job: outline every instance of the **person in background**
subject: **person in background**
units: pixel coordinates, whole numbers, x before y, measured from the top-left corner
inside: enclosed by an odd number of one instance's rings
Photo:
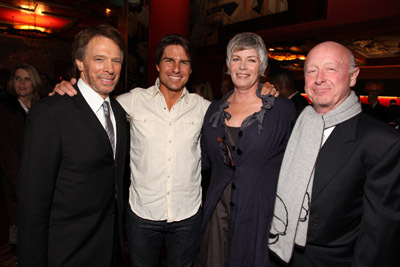
[[[354,57],[349,49],[336,42],[324,42],[314,47],[308,54],[304,67],[305,81],[305,91],[313,104],[305,108],[297,120],[286,149],[279,177],[277,193],[269,243],[269,247],[274,255],[271,266],[308,267],[375,267],[379,266],[392,267],[400,266],[400,134],[385,124],[361,112],[361,106],[358,98],[351,88],[355,85],[360,69],[356,67]]]
[[[270,95],[260,95],[262,85],[259,81],[267,66],[267,53],[265,45],[261,37],[253,33],[246,32],[235,35],[230,41],[227,47],[226,65],[233,82],[234,88],[220,100],[213,102],[210,106],[204,118],[201,144],[203,170],[211,169],[211,178],[203,209],[203,216],[201,230],[202,236],[199,253],[195,266],[269,266],[268,243],[268,234],[273,211],[277,181],[280,167],[284,152],[295,118],[295,112],[293,104],[288,100],[281,97],[275,98]]]
[[[233,89],[233,84],[230,76],[228,77],[224,77],[228,75],[225,74],[221,84],[221,97],[224,97],[227,93]],[[276,87],[275,90],[277,90]]]
[[[26,117],[29,110],[35,102],[39,100],[39,96],[38,92],[41,88],[41,82],[37,70],[32,66],[25,63],[21,63],[16,66],[12,72],[7,85],[7,90],[0,98],[0,172],[1,180],[7,211],[9,226],[9,243],[15,245],[17,240],[17,180],[23,147],[25,124]]]
[[[389,107],[387,109],[387,123],[392,126],[396,128],[397,126],[397,129],[400,123],[400,106],[398,105],[397,104],[395,99],[392,99],[391,98]]]
[[[213,93],[213,89],[210,82],[207,80],[199,80],[192,83],[191,90],[192,92],[197,94],[203,97],[203,98],[212,102],[214,100]]]
[[[300,92],[296,89],[295,85],[295,81],[292,73],[288,70],[280,68],[281,69],[272,70],[269,74],[269,81],[273,83],[275,87],[279,92],[282,97],[289,99],[293,102],[296,112],[296,116],[298,117],[304,108],[309,104],[306,98],[302,96]]]
[[[386,107],[380,104],[378,99],[379,93],[376,91],[370,91],[368,94],[368,100],[369,104],[363,105],[362,106],[363,108],[363,112],[375,118],[384,122],[386,122],[386,114],[387,110]]]
[[[11,75],[11,70],[8,70],[10,69],[0,67],[0,97],[5,93],[7,92],[7,84]]]
[[[47,74],[45,73],[40,73],[39,75],[42,82],[42,91],[38,93],[40,93],[40,97],[43,98],[48,96],[48,95],[52,90],[54,86],[51,82]]]
[[[122,255],[123,227],[122,221],[124,208],[123,184],[124,170],[129,148],[129,130],[125,112],[115,99],[109,96],[118,82],[122,66],[125,41],[117,29],[107,25],[101,25],[84,29],[78,33],[72,44],[72,57],[81,77],[75,87],[78,93],[75,97],[61,96],[46,97],[37,103],[29,113],[27,120],[26,132],[18,184],[18,204],[19,228],[17,250],[18,266],[25,267],[120,267],[119,260]]]

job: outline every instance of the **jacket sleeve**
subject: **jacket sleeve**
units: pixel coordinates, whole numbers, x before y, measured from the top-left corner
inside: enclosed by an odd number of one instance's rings
[[[400,136],[396,135],[397,136],[387,149],[378,155],[374,155],[374,164],[366,168],[366,181],[364,186],[363,213],[355,249],[353,266],[360,267],[375,267],[379,266],[392,267],[400,266]],[[370,146],[381,146],[381,144],[375,143]]]
[[[21,163],[18,185],[18,198],[19,208],[18,213],[19,217],[17,251],[19,266],[24,267],[39,267],[47,266],[48,237],[49,227],[49,222],[54,191],[61,158],[61,140],[56,120],[54,115],[44,103],[39,102],[29,111],[26,127],[24,146],[24,151]]]

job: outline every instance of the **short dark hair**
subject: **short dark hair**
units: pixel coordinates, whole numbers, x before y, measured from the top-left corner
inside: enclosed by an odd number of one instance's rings
[[[189,40],[183,36],[178,34],[171,34],[164,37],[163,37],[157,45],[155,50],[155,54],[154,59],[156,65],[159,65],[161,61],[163,53],[166,47],[170,45],[179,45],[183,47],[190,61],[192,67],[193,65],[193,58],[194,60],[192,46]]]
[[[117,29],[111,26],[107,25],[97,25],[97,26],[85,28],[77,34],[72,44],[72,59],[75,65],[75,58],[81,61],[85,58],[88,43],[95,37],[105,37],[111,40],[117,44],[121,51],[121,56],[124,57],[125,47],[125,40]]]
[[[286,88],[287,92],[293,93],[296,92],[295,80],[293,75],[292,72],[286,69],[282,68],[277,68],[279,69],[273,69],[270,71],[268,79],[274,84],[278,91],[282,90],[282,87]]]

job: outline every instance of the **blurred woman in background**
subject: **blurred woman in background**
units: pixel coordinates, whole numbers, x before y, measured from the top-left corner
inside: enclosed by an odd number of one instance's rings
[[[0,167],[1,183],[7,210],[9,226],[9,244],[16,244],[17,226],[17,181],[18,171],[22,154],[23,141],[24,137],[25,120],[29,110],[35,102],[39,100],[39,96],[38,92],[41,88],[41,80],[37,71],[34,67],[28,64],[20,63],[13,71],[7,85],[7,89],[0,98]]]

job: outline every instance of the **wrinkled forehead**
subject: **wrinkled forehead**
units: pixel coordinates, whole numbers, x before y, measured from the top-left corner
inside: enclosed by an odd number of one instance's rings
[[[332,44],[323,44],[315,47],[308,53],[305,63],[305,68],[313,66],[320,66],[325,65],[332,64],[340,66],[348,67],[350,63],[350,56],[349,51],[340,45]]]

